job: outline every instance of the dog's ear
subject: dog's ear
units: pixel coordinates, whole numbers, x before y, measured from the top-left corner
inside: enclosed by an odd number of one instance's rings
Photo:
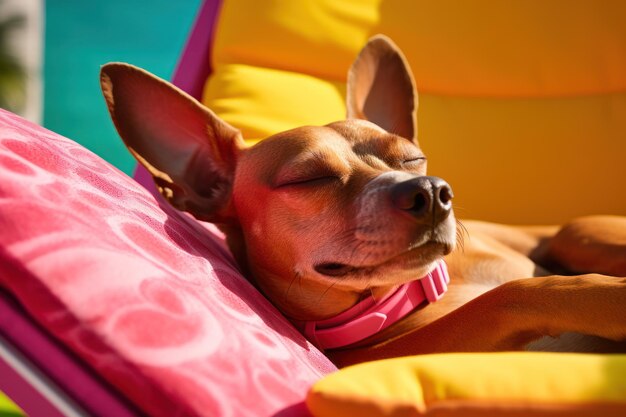
[[[390,39],[383,35],[377,35],[372,37],[361,51],[349,70],[347,85],[347,118],[356,118],[368,120],[388,131],[414,141],[417,139],[417,123],[416,119],[417,99],[417,94],[412,74],[406,59],[400,50]]]
[[[102,67],[100,76],[102,91],[115,126],[129,150],[153,177],[161,194],[176,208],[187,211],[202,220],[220,222],[229,217],[230,199],[237,157],[245,146],[239,131],[220,119],[216,115],[193,98],[169,83],[139,68],[124,63],[111,63]]]

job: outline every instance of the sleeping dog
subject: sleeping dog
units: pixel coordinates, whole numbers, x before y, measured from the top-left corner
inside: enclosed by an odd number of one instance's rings
[[[626,352],[626,278],[626,257],[626,217],[600,216],[577,219],[561,227],[516,227],[478,222],[457,222],[452,208],[453,192],[446,180],[426,174],[427,162],[416,138],[416,89],[409,67],[400,50],[385,36],[376,36],[367,43],[349,70],[347,86],[347,119],[323,126],[306,126],[276,134],[247,149],[239,131],[182,91],[143,70],[127,64],[111,63],[101,69],[101,86],[115,126],[131,153],[149,171],[162,195],[176,208],[192,213],[198,219],[216,223],[225,232],[228,244],[243,273],[315,344],[340,366],[368,360],[428,352],[521,350],[526,349]]]

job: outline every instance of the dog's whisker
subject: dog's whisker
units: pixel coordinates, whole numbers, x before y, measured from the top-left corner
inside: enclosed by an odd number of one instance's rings
[[[363,229],[359,226],[349,229],[347,229],[341,233],[338,237],[338,240],[345,241],[351,241],[357,239],[356,235],[356,231],[357,232]]]
[[[454,212],[458,215],[460,213],[466,212],[468,210],[462,206],[460,206],[456,204],[454,204]],[[461,217],[466,217],[464,216],[458,216]]]
[[[325,296],[328,292],[329,290],[333,288],[336,283],[336,281],[333,281],[325,290],[321,295],[317,301],[317,304],[320,304]]]
[[[353,246],[353,249],[350,255],[349,259],[351,260],[355,258],[355,254],[361,250],[364,245],[368,243],[369,242],[365,241],[359,240],[356,245]]]
[[[457,218],[456,222],[457,226],[456,234],[456,238],[457,244],[461,250],[461,252],[465,252],[465,237],[469,237],[469,233],[467,229],[463,223],[459,220]]]
[[[456,236],[456,241],[457,247],[458,247],[460,252],[463,253],[465,252],[464,240],[462,235],[463,234],[457,231]]]
[[[283,300],[287,300],[288,298],[289,293],[294,283],[299,276],[301,276],[302,275],[297,272],[295,272],[293,277],[290,282],[283,296]]]

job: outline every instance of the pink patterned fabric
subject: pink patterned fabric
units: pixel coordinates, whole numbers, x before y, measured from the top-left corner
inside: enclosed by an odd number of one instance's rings
[[[242,277],[221,240],[189,217],[165,206],[161,208],[152,196],[138,184],[79,145],[6,112],[0,110],[0,285],[13,294],[34,318],[140,408],[152,416],[236,416],[307,415],[302,401],[310,384],[336,368],[310,344]]]
[[[21,309],[7,293],[0,288],[0,344],[9,345],[40,371],[57,387],[62,386],[65,393],[88,415],[94,417],[138,417],[135,407],[125,401],[100,378],[94,375],[93,371],[74,356],[67,353],[66,349],[57,343]],[[63,413],[58,407],[58,403],[51,401],[48,393],[43,393],[40,386],[31,385],[22,373],[15,371],[13,365],[9,366],[10,361],[0,355],[0,390],[17,403],[27,416],[63,417]],[[47,380],[43,385],[48,386]]]

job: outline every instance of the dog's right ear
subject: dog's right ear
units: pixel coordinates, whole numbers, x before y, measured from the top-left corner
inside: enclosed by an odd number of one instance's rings
[[[376,35],[370,39],[360,52],[350,69],[348,73],[346,102],[347,108],[347,117],[369,120],[387,131],[417,142],[417,93],[413,76],[407,61],[400,49],[387,37],[383,35]]]
[[[111,63],[102,67],[100,76],[102,91],[115,126],[129,150],[153,177],[161,194],[175,207],[189,212],[199,219],[216,222],[222,222],[229,217],[230,199],[237,157],[245,146],[239,131],[220,119],[216,115],[193,98],[169,83],[139,68],[124,63]]]

